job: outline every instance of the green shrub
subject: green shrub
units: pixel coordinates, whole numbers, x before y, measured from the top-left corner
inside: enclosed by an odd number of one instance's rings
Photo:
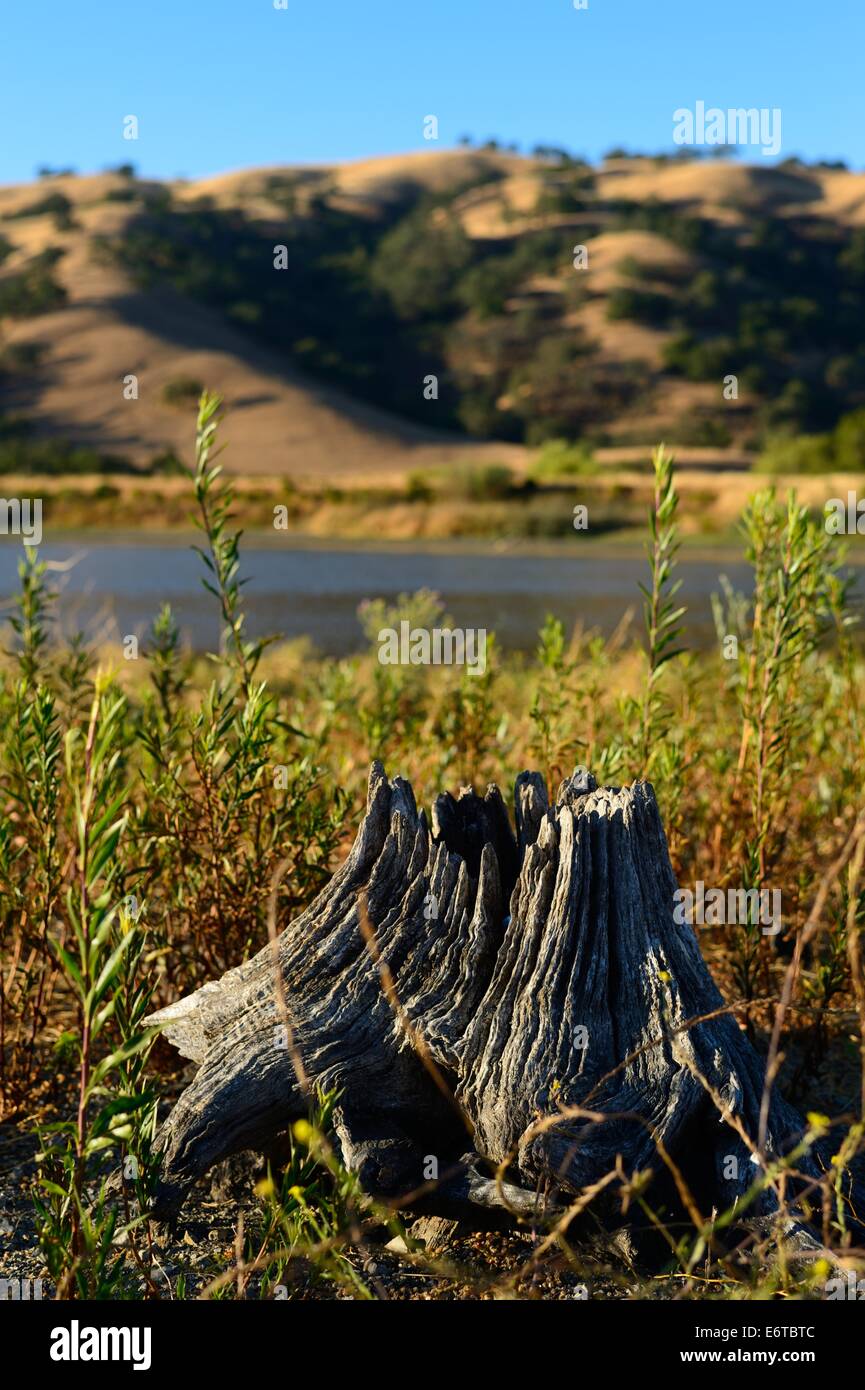
[[[433,491],[425,474],[419,471],[413,471],[408,476],[406,482],[406,499],[411,502],[429,502],[433,495]]]
[[[589,449],[584,444],[570,443],[563,439],[551,439],[544,444],[529,466],[529,476],[534,479],[556,478],[591,474],[597,471],[597,462]]]
[[[181,476],[188,471],[181,459],[170,448],[153,455],[148,465],[147,472],[152,475],[175,476]]]
[[[482,318],[490,318],[504,313],[508,296],[514,293],[518,284],[519,276],[508,257],[493,257],[479,265],[473,266],[461,279],[458,292],[463,304]]]
[[[671,371],[693,381],[720,379],[731,370],[730,364],[741,360],[741,353],[735,340],[728,337],[716,337],[699,341],[691,334],[683,334],[667,343],[663,350],[664,365]]]
[[[181,376],[166,383],[162,390],[162,400],[169,405],[185,408],[198,401],[204,389],[200,381],[189,376]]]
[[[670,297],[664,294],[622,286],[613,290],[608,298],[606,314],[609,321],[629,320],[653,326],[662,326],[668,322],[673,305]]]
[[[407,218],[384,237],[378,247],[371,266],[373,284],[385,294],[400,317],[412,319],[437,311],[452,303],[458,276],[469,265],[472,255],[471,244],[457,221],[434,222],[426,215],[418,214]]]
[[[65,288],[57,282],[50,272],[50,267],[58,257],[53,250],[35,257],[21,272],[0,279],[0,317],[24,318],[38,316],[64,304],[68,296]]]
[[[836,459],[836,467],[840,470],[850,472],[865,472],[865,408],[842,416],[836,427],[834,433],[834,448]]]
[[[34,439],[27,437],[25,426],[0,420],[0,473],[8,472],[53,475],[99,473],[103,472],[126,473],[134,471],[128,461],[121,456],[105,454],[86,446],[74,445],[63,439]]]
[[[837,466],[831,436],[826,434],[791,437],[779,436],[770,439],[757,461],[757,470],[764,473],[818,474],[832,471]]]
[[[488,464],[479,466],[469,465],[459,470],[455,476],[455,481],[458,494],[469,500],[476,501],[502,500],[513,494],[515,485],[513,472],[508,466],[499,464]]]
[[[71,212],[72,204],[66,196],[59,192],[54,192],[35,202],[27,205],[13,212],[5,214],[5,220],[18,220],[50,214],[68,216]]]
[[[711,417],[694,419],[686,416],[671,432],[671,441],[680,446],[688,446],[722,448],[728,446],[731,441],[731,434],[723,420]]]
[[[40,342],[32,341],[6,344],[0,351],[0,376],[4,373],[11,374],[32,370],[38,367],[44,355],[46,345]]]
[[[760,423],[769,435],[776,433],[789,435],[813,432],[819,413],[819,403],[813,387],[805,380],[795,378],[786,382],[780,393],[770,400],[760,413]]]

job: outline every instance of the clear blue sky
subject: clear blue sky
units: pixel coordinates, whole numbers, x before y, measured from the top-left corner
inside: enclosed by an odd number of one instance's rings
[[[66,0],[20,0],[5,7],[0,40],[0,182],[25,180],[42,164],[89,171],[131,159],[146,176],[192,176],[249,165],[334,160],[423,148],[422,117],[434,113],[440,121],[440,148],[454,144],[462,133],[521,144],[556,143],[594,158],[615,144],[655,151],[672,149],[672,111],[700,100],[721,107],[780,107],[783,114],[783,157],[844,158],[856,168],[865,166],[865,2],[859,0],[589,0],[588,11],[575,11],[572,0],[287,0],[287,10],[275,10],[272,0]],[[121,139],[121,119],[133,113],[141,122],[138,142]]]

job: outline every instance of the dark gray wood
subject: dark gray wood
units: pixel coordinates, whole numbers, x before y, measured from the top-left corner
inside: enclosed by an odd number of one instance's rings
[[[161,1131],[163,1162],[157,1215],[176,1213],[191,1182],[232,1152],[263,1148],[308,1110],[311,1086],[341,1091],[335,1127],[344,1160],[373,1194],[452,1217],[465,1205],[506,1206],[526,1216],[558,1206],[622,1162],[624,1172],[653,1168],[661,1195],[676,1192],[658,1152],[658,1140],[682,1172],[702,1212],[726,1208],[752,1184],[764,1074],[760,1058],[729,1012],[688,1028],[683,1024],[724,1006],[690,927],[673,921],[675,883],[655,795],[649,783],[601,789],[583,768],[563,783],[552,807],[539,774],[523,772],[515,781],[515,835],[497,787],[437,798],[430,828],[407,782],[388,778],[378,762],[371,768],[366,812],[351,853],[313,904],[252,960],[153,1016],[171,1042],[200,1067]],[[802,1133],[802,1120],[774,1089],[762,1162],[788,1149]],[[586,1106],[603,1120],[568,1117],[538,1132],[539,1118]],[[494,1179],[495,1166],[510,1158],[504,1192]],[[751,1214],[765,1218],[774,1204],[768,1192]]]

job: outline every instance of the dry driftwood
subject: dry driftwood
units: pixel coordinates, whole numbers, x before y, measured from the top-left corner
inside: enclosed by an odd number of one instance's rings
[[[752,1184],[765,1072],[761,1060],[720,998],[690,927],[673,922],[675,884],[656,800],[649,783],[602,789],[581,769],[563,784],[552,807],[540,776],[524,772],[515,781],[515,836],[498,788],[437,798],[430,827],[405,780],[388,778],[378,762],[371,768],[366,815],[347,859],[312,905],[251,961],[153,1016],[173,1044],[200,1067],[164,1125],[162,1178],[157,1213],[176,1213],[190,1184],[219,1160],[243,1149],[262,1149],[308,1110],[310,1087],[338,1088],[337,1133],[343,1157],[368,1192],[397,1201],[429,1185],[432,1158],[440,1178],[425,1207],[449,1216],[466,1203],[531,1213],[542,1189],[555,1204],[606,1176],[621,1158],[621,1172],[653,1168],[662,1194],[668,1175],[658,1144],[682,1172],[702,1212],[726,1208]],[[802,1134],[802,1120],[774,1089],[762,1161],[788,1150]],[[543,1128],[538,1119],[587,1105],[596,1118],[571,1115]],[[751,1214],[769,1216],[775,1199],[767,1191]],[[511,1157],[504,1188],[494,1181],[494,1166]]]

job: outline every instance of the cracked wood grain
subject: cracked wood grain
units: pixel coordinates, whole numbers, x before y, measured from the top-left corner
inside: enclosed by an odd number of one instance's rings
[[[522,772],[514,786],[514,834],[499,788],[437,797],[429,824],[408,783],[372,764],[365,814],[349,856],[316,900],[253,959],[154,1015],[168,1039],[199,1068],[161,1131],[162,1173],[156,1214],[176,1214],[191,1183],[219,1160],[243,1149],[265,1149],[310,1103],[285,1037],[283,1005],[305,1074],[313,1085],[341,1092],[334,1123],[343,1158],[368,1192],[396,1201],[423,1188],[422,1208],[450,1215],[462,1205],[497,1206],[531,1216],[542,1200],[555,1208],[621,1163],[623,1173],[650,1168],[667,1181],[658,1143],[678,1166],[702,1212],[725,1209],[752,1186],[764,1075],[763,1062],[722,1002],[690,926],[673,921],[675,883],[655,794],[648,782],[604,789],[582,768],[563,783],[552,806],[539,774]],[[804,1122],[774,1089],[761,1161],[768,1163],[798,1142]],[[418,1036],[453,1098],[443,1095],[417,1047]],[[775,1198],[769,1190],[750,1211],[756,1220],[770,1216]],[[382,987],[382,967],[388,971],[401,1007],[395,1010]],[[510,1158],[504,1190],[493,1179],[495,1167]],[[432,1158],[442,1176],[432,1192],[427,1176]],[[362,911],[374,931],[375,951],[363,935]],[[566,1115],[586,1106],[602,1120]],[[798,1165],[816,1178],[820,1169],[812,1158]]]

